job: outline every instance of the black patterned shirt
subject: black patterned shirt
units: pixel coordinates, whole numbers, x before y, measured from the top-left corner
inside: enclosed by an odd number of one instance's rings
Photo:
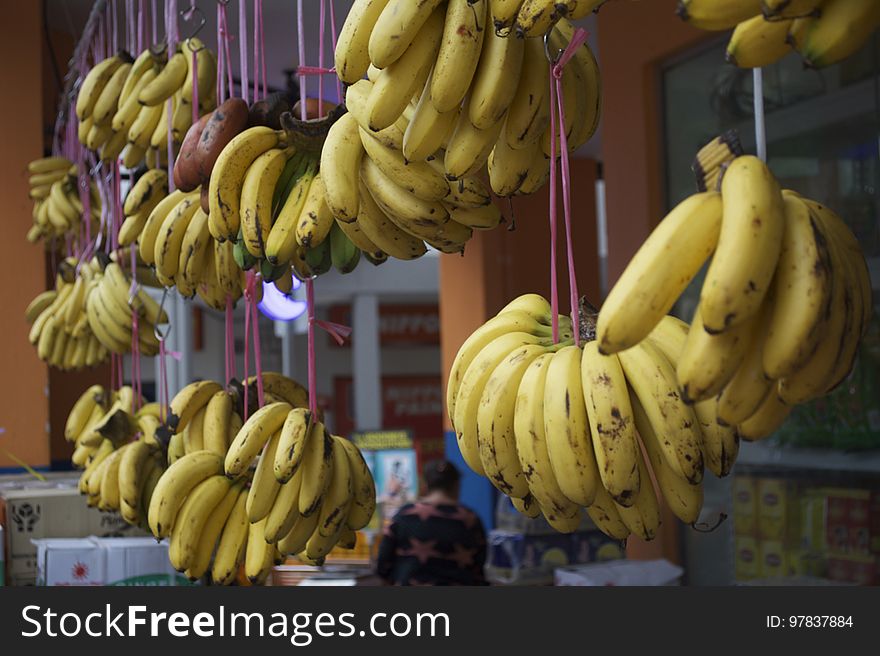
[[[473,511],[459,504],[435,504],[419,501],[403,506],[385,530],[379,549],[377,561],[377,574],[388,583],[395,585],[486,585],[483,569],[486,557],[486,537],[481,521]]]

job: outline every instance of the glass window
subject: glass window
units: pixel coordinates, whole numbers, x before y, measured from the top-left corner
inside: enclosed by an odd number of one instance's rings
[[[710,523],[721,512],[740,516],[713,533],[685,532],[683,541],[691,584],[723,584],[745,579],[777,576],[809,576],[856,581],[846,573],[861,571],[856,553],[840,554],[841,546],[832,544],[829,514],[838,505],[857,507],[857,503],[837,498],[880,498],[880,324],[877,309],[851,377],[829,396],[797,408],[781,431],[766,443],[742,446],[736,471],[771,480],[782,479],[781,488],[802,498],[819,498],[824,528],[813,527],[813,552],[805,546],[803,513],[787,507],[781,521],[790,523],[779,540],[769,542],[756,525],[747,529],[729,482],[707,475],[705,520]],[[860,52],[840,64],[820,70],[806,70],[795,53],[763,70],[768,162],[781,184],[831,207],[845,219],[863,247],[871,269],[876,309],[880,272],[880,36],[876,36]],[[746,152],[755,153],[752,70],[736,68],[724,62],[726,36],[662,65],[664,155],[667,209],[671,208],[696,190],[691,165],[696,151],[716,135],[735,128]],[[698,299],[702,274],[685,292],[674,313],[689,320]],[[757,517],[767,512],[755,487]],[[745,563],[753,557],[754,567]]]

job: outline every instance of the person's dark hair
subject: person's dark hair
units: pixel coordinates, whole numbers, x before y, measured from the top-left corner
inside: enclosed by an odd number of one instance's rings
[[[427,491],[440,490],[448,493],[452,493],[456,491],[460,478],[460,474],[458,470],[452,463],[445,460],[434,460],[427,463],[424,468],[423,473]]]

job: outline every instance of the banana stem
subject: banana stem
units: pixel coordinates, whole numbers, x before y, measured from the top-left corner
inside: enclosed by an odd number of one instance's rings
[[[588,300],[586,296],[581,296],[578,304],[579,332],[580,343],[582,346],[587,343],[596,339],[596,324],[599,312],[597,308]]]
[[[320,153],[327,135],[333,124],[347,112],[345,105],[338,105],[325,116],[317,119],[302,120],[294,116],[292,112],[286,112],[281,115],[280,119],[282,127],[286,134],[286,140],[288,144],[295,146],[298,151],[310,152],[316,154]]]

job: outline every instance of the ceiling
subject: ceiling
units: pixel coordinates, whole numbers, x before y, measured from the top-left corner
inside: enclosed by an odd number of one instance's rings
[[[318,65],[320,48],[319,30],[321,1],[317,0],[266,0],[263,4],[263,16],[266,68],[269,87],[284,88],[286,78],[283,71],[297,66],[297,5],[302,4],[305,35],[305,59],[308,65]],[[75,35],[81,34],[93,4],[92,0],[46,0],[47,21],[51,29]],[[216,47],[217,37],[216,0],[197,0],[196,4],[204,13],[206,23],[198,34],[211,47]],[[251,84],[253,80],[253,2],[246,0],[248,37],[248,65]],[[590,142],[579,151],[578,155],[601,159],[601,128]],[[596,34],[596,21],[593,15],[580,22],[588,31],[588,41],[599,58]],[[238,14],[239,0],[230,0],[228,7],[229,32],[238,35]],[[324,51],[324,66],[332,67],[332,47],[329,14],[328,10]],[[340,27],[353,0],[332,0],[336,11],[336,23]],[[234,76],[239,77],[239,48],[237,40],[230,44]],[[335,97],[335,77],[325,76],[324,93],[329,97]],[[120,25],[123,25],[125,8],[128,3],[124,0],[108,0],[117,3]],[[191,34],[191,25],[181,18],[178,22],[181,37]],[[166,0],[142,0],[148,11],[151,5],[156,4],[162,12]],[[316,96],[318,91],[316,79],[307,81],[308,95]],[[177,0],[178,9],[189,8],[189,0]],[[124,43],[125,28],[120,26],[119,39]],[[161,19],[159,23],[160,38],[163,31]],[[139,0],[134,0],[133,4],[137,6]]]

